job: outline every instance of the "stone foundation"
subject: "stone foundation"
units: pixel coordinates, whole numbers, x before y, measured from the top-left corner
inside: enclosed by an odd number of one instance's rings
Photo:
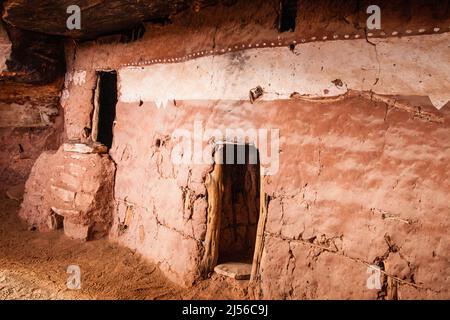
[[[42,230],[57,229],[63,226],[65,234],[73,238],[86,240],[100,238],[108,234],[112,222],[113,198],[112,192],[114,180],[115,166],[106,154],[68,152],[64,151],[64,145],[56,152],[45,152],[37,159],[26,185],[24,199],[19,215],[31,226]]]

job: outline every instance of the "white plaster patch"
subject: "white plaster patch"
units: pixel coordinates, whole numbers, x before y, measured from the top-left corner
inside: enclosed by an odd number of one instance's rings
[[[446,96],[437,96],[431,95],[429,96],[430,100],[434,106],[438,109],[440,109],[444,106],[449,102],[450,102],[450,86],[449,88],[449,94]]]
[[[69,87],[73,77],[71,72],[66,72],[65,76],[64,87],[61,93],[61,103],[63,107],[65,106],[65,102],[69,99],[70,95]]]
[[[78,70],[78,71],[73,72],[73,74],[70,73],[66,74],[67,79],[69,83],[73,81],[74,85],[80,86],[86,83],[86,71],[82,70]]]
[[[61,102],[63,102],[69,99],[70,95],[70,93],[68,89],[63,89],[61,95]]]
[[[394,95],[411,95],[430,96],[436,107],[440,107],[449,100],[450,76],[450,53],[448,49],[450,38],[448,34],[371,40],[377,45],[369,44],[365,39],[359,40],[308,43],[299,46],[294,55],[288,48],[261,48],[238,52],[227,53],[219,56],[207,56],[181,63],[157,64],[142,68],[123,68],[119,70],[120,84],[120,100],[124,102],[153,101],[159,106],[164,105],[163,101],[176,99],[183,100],[249,100],[249,90],[259,85],[264,89],[263,100],[288,99],[293,92],[312,97],[330,97],[345,93],[348,89],[366,91],[371,90],[379,94]]]

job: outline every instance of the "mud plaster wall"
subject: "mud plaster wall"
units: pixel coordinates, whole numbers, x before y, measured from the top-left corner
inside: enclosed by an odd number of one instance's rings
[[[266,125],[281,128],[280,173],[263,179],[270,198],[264,251],[261,267],[261,283],[264,297],[281,298],[333,298],[355,297],[374,298],[376,293],[365,288],[367,276],[365,262],[371,263],[384,258],[389,273],[442,293],[437,296],[447,297],[448,262],[449,168],[450,146],[447,138],[449,133],[449,116],[442,125],[415,119],[409,113],[357,98],[326,105],[292,101],[262,102],[255,105],[245,102],[180,102],[179,106],[159,110],[148,104],[119,103],[117,107],[117,122],[111,156],[117,165],[115,197],[118,205],[111,237],[161,264],[161,268],[175,281],[184,282],[195,278],[205,232],[206,212],[206,197],[203,180],[209,166],[173,166],[169,157],[173,144],[167,137],[178,127],[190,128],[194,120],[203,120],[206,128],[233,126],[248,127]],[[432,296],[434,291],[422,291],[403,285],[400,290],[401,298]],[[391,252],[391,246],[398,248],[398,252]],[[163,142],[157,147],[158,138]]]
[[[202,256],[206,225],[207,199],[204,180],[212,165],[173,165],[170,157],[176,141],[170,138],[175,129],[183,128],[193,131],[194,121],[201,121],[204,129],[248,128],[276,128],[280,130],[280,160],[278,173],[262,178],[269,199],[264,245],[258,283],[263,298],[376,298],[381,292],[367,289],[367,264],[383,262],[387,273],[411,284],[399,284],[399,298],[430,297],[449,297],[448,229],[449,225],[450,119],[448,105],[434,111],[442,120],[434,123],[413,113],[357,96],[329,102],[311,102],[294,99],[263,98],[252,104],[246,100],[247,91],[264,80],[267,84],[286,73],[284,66],[280,75],[277,63],[281,48],[270,51],[254,51],[256,64],[259,54],[274,64],[254,65],[245,60],[234,64],[235,55],[211,58],[215,72],[228,71],[212,79],[211,84],[226,83],[231,96],[208,96],[210,88],[203,80],[202,66],[201,59],[181,64],[119,69],[119,96],[111,157],[116,164],[115,199],[117,205],[110,237],[159,263],[162,270],[175,282],[189,284],[198,277],[198,266]],[[88,139],[85,128],[89,128],[92,109],[92,90],[95,85],[95,70],[111,68],[119,61],[125,63],[139,58],[141,52],[158,54],[149,40],[136,43],[142,47],[129,56],[114,51],[122,45],[88,45],[79,49],[69,74],[65,95],[66,130],[70,139]],[[379,93],[421,95],[428,92],[410,81],[423,76],[424,70],[416,68],[418,64],[440,76],[426,87],[443,92],[448,86],[446,63],[435,67],[424,62],[430,51],[424,47],[413,56],[417,63],[404,64],[402,69],[390,70],[379,90],[388,90],[397,84],[404,91]],[[300,88],[297,92],[313,95],[333,87],[329,83],[336,80],[362,82],[367,71],[356,58],[335,63],[336,67],[319,81],[304,79],[302,71],[294,70],[290,89]],[[155,102],[171,84],[180,90],[164,96],[166,108],[158,108]],[[262,69],[263,75],[243,86],[240,80],[248,77],[247,70]],[[369,74],[386,76],[383,66],[370,64]],[[339,52],[338,42],[327,42],[314,48],[319,51],[329,45]],[[446,61],[447,51],[436,51],[438,61]],[[360,47],[359,39],[344,43],[344,47]],[[400,47],[410,38],[404,38],[391,45]],[[406,79],[391,74],[403,74],[407,69],[411,72]],[[448,34],[443,34],[439,43],[448,44]],[[378,59],[371,45],[370,59]],[[317,63],[313,54],[305,63]],[[297,59],[288,48],[284,48],[287,54]],[[320,90],[300,90],[309,86]],[[296,47],[301,56],[303,46]]]

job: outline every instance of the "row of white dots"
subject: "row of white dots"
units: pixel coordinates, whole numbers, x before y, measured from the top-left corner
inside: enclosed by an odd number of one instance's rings
[[[273,42],[267,43],[267,42],[252,44],[248,44],[234,45],[233,47],[195,52],[182,57],[159,59],[154,59],[150,60],[131,63],[122,64],[122,66],[133,66],[146,65],[158,63],[173,63],[189,60],[187,59],[203,56],[209,54],[230,52],[234,49],[236,50],[255,47],[255,48],[271,46],[271,47],[289,45],[293,44],[295,46],[298,42],[295,40],[291,41],[277,42]],[[320,38],[320,39],[324,40],[331,39],[339,39],[341,36],[336,34],[331,36],[326,35]],[[358,39],[362,36],[359,34],[352,35],[346,34],[342,36],[345,39],[349,39],[352,37]],[[441,31],[441,27],[436,27],[432,29],[435,33]],[[418,33],[423,33],[427,31],[424,27],[417,30]],[[366,37],[372,37],[377,35],[372,32],[368,32]],[[409,29],[405,30],[405,34],[412,34],[414,30]],[[397,31],[393,31],[391,34],[392,36],[396,36],[401,33]],[[312,36],[309,40],[314,41],[318,40],[319,38]],[[299,42],[304,43],[308,41],[306,38],[302,38]],[[377,36],[384,36],[388,35],[382,31]]]

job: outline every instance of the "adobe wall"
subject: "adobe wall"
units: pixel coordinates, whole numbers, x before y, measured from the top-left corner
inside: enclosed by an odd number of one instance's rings
[[[70,140],[88,141],[96,70],[116,69],[119,77],[119,91],[113,145],[109,153],[116,166],[114,197],[116,204],[110,238],[157,262],[171,280],[188,285],[199,277],[199,266],[203,255],[207,215],[206,175],[214,168],[211,164],[174,164],[171,157],[180,143],[172,134],[182,128],[194,134],[196,122],[203,130],[232,128],[253,129],[279,129],[279,164],[261,180],[268,199],[263,251],[257,284],[259,296],[265,298],[376,298],[385,294],[387,289],[369,290],[366,285],[368,264],[381,265],[398,283],[398,298],[449,298],[449,223],[450,121],[448,101],[448,33],[427,36],[378,39],[375,46],[363,39],[317,42],[296,46],[294,52],[285,46],[184,58],[166,63],[152,62],[152,57],[164,57],[178,37],[156,33],[132,44],[84,44],[76,52],[76,59],[70,63],[64,95],[66,133]],[[172,50],[201,52],[207,37],[196,32],[199,42],[185,41]],[[259,85],[264,89],[264,95],[253,103],[248,100],[249,90]],[[384,101],[380,95],[416,96],[412,99]],[[268,35],[263,26],[251,25],[256,38]],[[203,142],[204,153],[212,153],[213,143]],[[230,30],[225,23],[216,33],[223,35]],[[417,96],[431,96],[431,100]]]
[[[163,270],[177,273],[177,280],[195,271],[201,253],[206,221],[206,196],[203,183],[208,166],[181,167],[172,165],[170,158],[172,142],[166,138],[177,128],[190,125],[195,119],[205,122],[205,128],[214,128],[219,124],[224,126],[259,127],[270,122],[270,126],[280,128],[282,141],[279,173],[265,178],[266,191],[270,196],[264,253],[261,269],[263,291],[267,297],[293,298],[370,297],[374,294],[365,290],[366,266],[363,262],[372,263],[378,259],[394,259],[392,274],[437,290],[446,289],[444,274],[449,271],[446,259],[448,247],[447,225],[449,211],[448,194],[449,188],[448,177],[449,167],[448,118],[443,125],[412,118],[407,112],[393,109],[386,114],[386,106],[358,98],[352,98],[338,103],[321,105],[291,101],[262,102],[255,106],[245,102],[215,102],[183,103],[181,107],[170,107],[158,110],[149,105],[119,104],[114,144],[111,155],[117,166],[115,198],[118,203],[117,221],[126,221],[126,203],[131,204],[133,213],[127,222],[128,230],[116,238],[121,242],[162,263]],[[398,247],[400,253],[390,254],[388,243]],[[156,147],[156,139],[163,141],[162,147]],[[329,285],[337,286],[340,290],[330,291]],[[243,112],[249,117],[239,117]]]

